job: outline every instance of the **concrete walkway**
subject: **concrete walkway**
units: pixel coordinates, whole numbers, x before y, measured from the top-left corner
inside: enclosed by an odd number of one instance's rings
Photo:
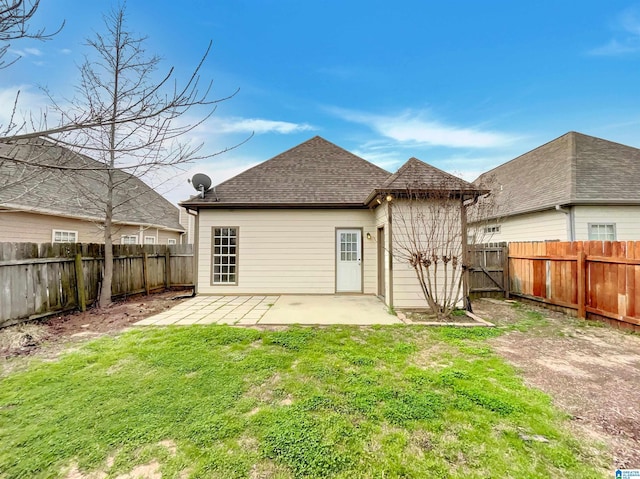
[[[168,310],[135,323],[136,326],[192,325],[197,324],[278,325],[304,324],[311,325],[347,324],[359,325],[392,324],[403,323],[394,315],[389,314],[385,305],[377,297],[360,295],[313,296],[299,295],[287,295],[285,296],[200,296],[187,300]]]

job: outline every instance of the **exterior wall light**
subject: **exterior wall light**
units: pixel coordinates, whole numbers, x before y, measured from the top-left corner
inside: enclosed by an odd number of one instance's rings
[[[367,232],[366,234],[366,238],[369,240],[371,240],[372,237],[370,232]]]
[[[393,196],[390,194],[389,193],[386,197],[386,201],[389,202],[391,202],[393,200]]]

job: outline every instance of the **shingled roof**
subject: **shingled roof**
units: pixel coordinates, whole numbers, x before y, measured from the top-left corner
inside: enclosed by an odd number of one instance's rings
[[[477,190],[476,186],[455,176],[445,172],[414,157],[412,157],[394,174],[387,179],[382,185],[381,189],[396,189],[400,190],[405,189],[440,190]]]
[[[640,149],[575,132],[569,132],[562,136],[491,170],[481,175],[473,184],[491,189],[497,215],[502,216],[537,211],[552,208],[556,205],[587,204],[640,204]]]
[[[243,206],[247,207],[320,206],[363,207],[365,199],[373,189],[379,186],[389,177],[390,173],[320,137],[316,136],[309,140],[254,167],[218,185],[213,189],[207,191],[203,199],[195,196],[181,203],[183,206],[216,207]]]
[[[0,142],[0,156],[13,158],[18,161],[0,161],[0,208],[7,208],[100,221],[105,215],[103,201],[107,193],[106,179],[107,173],[102,163],[47,141],[38,139],[8,144]],[[121,170],[116,170],[114,176],[114,221],[119,223],[154,226],[179,231],[185,231],[179,222],[179,209],[135,176]],[[52,166],[61,166],[65,169],[47,168],[34,166],[28,162]]]

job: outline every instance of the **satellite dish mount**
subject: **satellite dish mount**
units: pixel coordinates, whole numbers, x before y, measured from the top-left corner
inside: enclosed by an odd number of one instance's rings
[[[197,173],[191,178],[190,182],[195,189],[200,192],[200,198],[205,198],[205,192],[211,188],[212,182],[210,178],[206,174]]]

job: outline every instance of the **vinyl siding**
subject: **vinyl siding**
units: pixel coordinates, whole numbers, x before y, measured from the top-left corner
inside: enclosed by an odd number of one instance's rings
[[[394,261],[393,266],[393,307],[400,309],[427,308],[428,304],[425,299],[414,268],[401,255],[399,246],[410,233],[409,229],[412,224],[430,224],[430,220],[418,223],[409,221],[408,208],[408,201],[395,201],[392,206],[393,224]],[[459,201],[454,201],[453,206],[457,209],[448,216],[449,226],[443,226],[453,234],[460,235],[461,226],[459,212]],[[441,267],[437,275],[439,297],[442,297],[444,289],[444,272]],[[432,214],[429,207],[419,205],[414,202],[412,207],[420,210],[427,218]],[[461,243],[457,250],[453,254],[461,254],[462,249]],[[402,215],[405,219],[403,226]]]
[[[362,228],[363,254],[362,260],[363,274],[363,293],[375,295],[377,286],[376,231],[374,214],[368,210],[201,210],[199,215],[198,276],[198,292],[202,294],[335,294],[336,254],[336,228]],[[212,227],[231,226],[239,228],[238,247],[238,285],[211,285],[212,247],[211,243]],[[371,239],[367,239],[366,234],[371,233]]]
[[[555,209],[532,213],[512,216],[503,218],[492,224],[496,224],[500,225],[500,232],[496,233],[483,235],[482,242],[510,242],[556,240],[567,241],[568,237],[567,227],[568,221],[568,215]]]
[[[85,243],[104,243],[103,231],[93,222],[77,219],[23,212],[3,211],[0,214],[0,242],[21,242],[48,243],[52,241],[52,230],[74,231],[78,233],[78,242]],[[158,238],[158,244],[167,244],[167,238],[175,238],[178,243],[180,242],[180,233],[166,231],[153,228],[144,229],[143,236],[153,236]],[[126,226],[116,225],[112,236],[114,243],[119,244],[121,235],[140,235],[140,226]]]
[[[387,305],[389,304],[390,279],[389,264],[388,237],[389,233],[388,216],[388,204],[384,202],[374,210],[375,216],[375,222],[376,230],[375,234],[371,233],[377,242],[377,228],[382,227],[384,228],[384,264],[383,262],[385,283],[384,287],[385,289],[383,296]],[[379,274],[377,266],[378,262],[376,258],[376,275]],[[376,293],[378,292],[376,286]],[[376,284],[377,286],[377,278],[376,280]]]
[[[574,209],[576,240],[588,240],[588,225],[591,223],[604,223],[608,224],[613,223],[616,225],[616,239],[620,241],[636,240],[640,240],[640,206],[575,206]]]

